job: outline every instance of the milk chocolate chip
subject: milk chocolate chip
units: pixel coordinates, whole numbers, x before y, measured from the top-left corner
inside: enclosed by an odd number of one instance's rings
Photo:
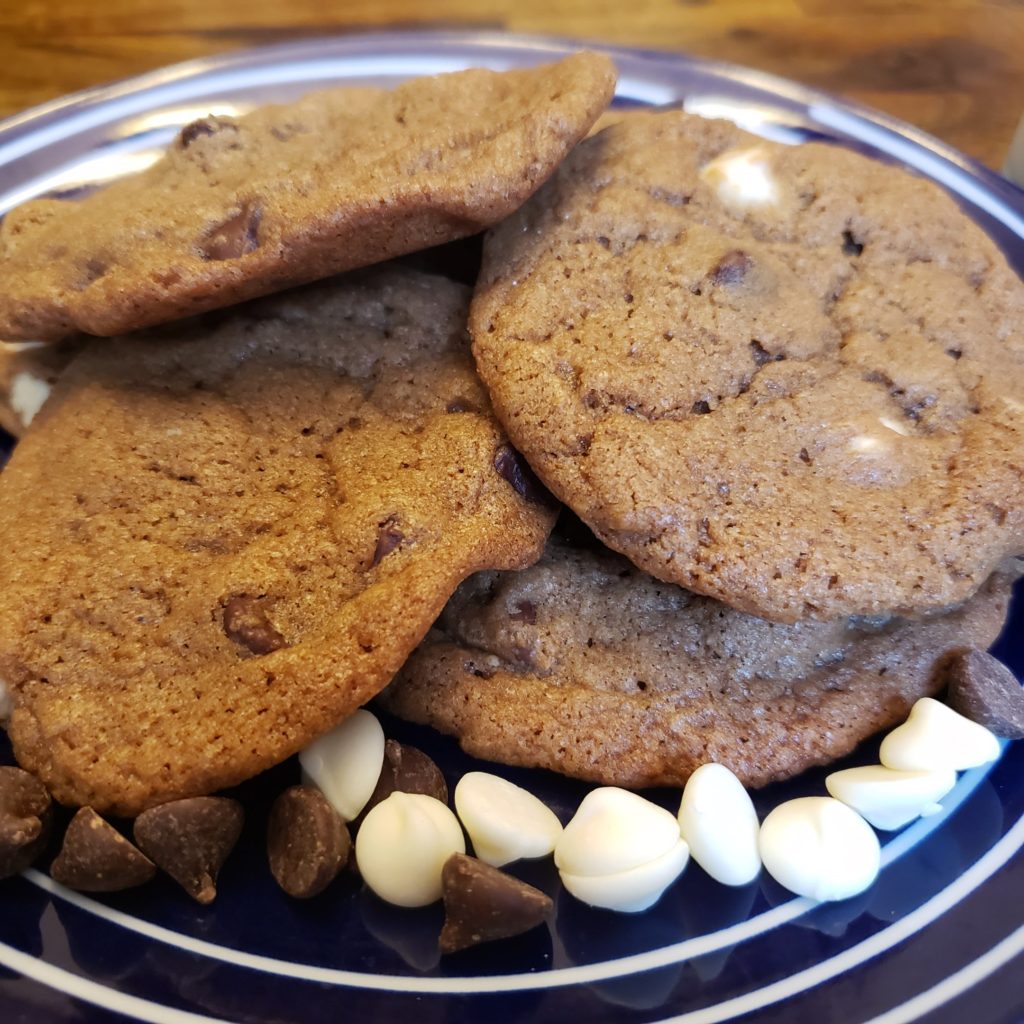
[[[398,547],[405,538],[403,532],[398,528],[396,516],[392,515],[379,524],[378,541],[371,562],[371,568],[376,566],[385,557]]]
[[[493,463],[496,470],[513,488],[523,498],[531,503],[555,507],[555,500],[537,478],[530,467],[519,453],[509,445],[502,445],[496,452]]]
[[[430,796],[447,805],[448,800],[448,790],[443,774],[435,763],[424,753],[418,749],[389,739],[385,743],[385,754],[380,776],[374,790],[362,813],[363,817],[371,809],[396,791]]]
[[[284,638],[272,625],[262,604],[258,599],[245,595],[238,595],[228,599],[224,606],[223,621],[225,633],[231,640],[244,646],[253,654],[262,655],[270,653],[285,646]]]
[[[248,202],[242,204],[240,210],[206,232],[200,246],[200,253],[206,261],[220,261],[238,258],[256,250],[260,244],[258,235],[262,214],[261,206]]]
[[[134,887],[150,880],[155,875],[155,867],[150,860],[91,808],[85,807],[76,813],[68,827],[61,850],[51,866],[51,875],[54,880],[72,889],[89,892],[112,892]]]
[[[1024,689],[1009,669],[986,651],[972,649],[956,656],[947,667],[947,676],[949,685],[948,700],[954,710],[990,730],[998,736],[1009,739],[1024,739]]]
[[[31,774],[13,766],[1,766],[0,771],[0,879],[7,878],[29,867],[45,846],[52,826],[52,809],[50,796],[43,785]]]
[[[480,410],[467,398],[460,395],[450,400],[446,407],[446,412],[451,414],[462,413],[476,413]]]
[[[271,808],[268,825],[268,856],[272,874],[283,890],[291,896],[298,898],[310,898],[324,890],[348,860],[351,844],[349,833],[343,821],[318,788],[300,785],[291,787],[278,797]]]
[[[443,896],[446,917],[439,941],[441,953],[451,953],[485,942],[519,935],[541,924],[551,913],[553,902],[545,893],[475,858],[454,853],[445,863],[442,874]]]
[[[162,869],[179,883],[189,895],[204,905],[212,902],[216,895],[216,879],[223,864],[235,845],[241,833],[244,815],[242,807],[236,800],[220,797],[195,797],[170,802],[144,811],[135,821],[134,836],[141,849]]]
[[[183,127],[178,137],[178,143],[182,149],[187,149],[198,137],[214,135],[225,129],[238,133],[238,127],[233,121],[214,117],[207,117],[191,122]]]
[[[710,276],[715,283],[728,285],[741,283],[745,278],[748,272],[753,265],[753,261],[749,255],[739,250],[734,250],[725,254],[713,269]]]

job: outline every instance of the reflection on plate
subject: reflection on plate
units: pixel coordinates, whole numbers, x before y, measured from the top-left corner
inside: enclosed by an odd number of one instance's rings
[[[1024,857],[1024,744],[1015,744],[995,766],[966,773],[938,814],[884,839],[883,872],[872,890],[850,901],[819,906],[793,897],[764,876],[742,890],[725,890],[693,864],[653,910],[628,917],[586,907],[561,892],[551,861],[515,866],[515,874],[557,896],[557,915],[548,929],[440,959],[435,948],[441,909],[410,911],[389,907],[344,877],[310,904],[291,901],[278,890],[266,867],[262,832],[270,799],[299,775],[292,761],[239,788],[249,820],[211,908],[192,904],[165,878],[139,892],[96,898],[63,890],[37,870],[4,884],[0,921],[0,1019],[6,1022],[138,1019],[166,1024],[219,1020],[255,1022],[345,1019],[443,1021],[671,1021],[694,1024],[736,1020],[881,1021],[1009,1021],[1022,1010],[1019,975],[1024,949]],[[551,59],[575,47],[561,42],[469,33],[375,35],[286,45],[187,64],[50,104],[0,124],[0,213],[41,192],[66,194],[147,166],[181,125],[205,112],[235,113],[333,84],[392,84],[402,78],[477,65],[505,68]],[[785,142],[824,137],[909,166],[943,183],[1024,271],[1024,192],[916,130],[761,73],[672,55],[612,50],[622,72],[617,100],[621,105],[682,103],[694,113],[732,118],[746,128]],[[427,749],[452,781],[476,764],[448,740],[401,722],[385,720],[387,734]],[[566,821],[587,787],[540,771],[500,768],[501,773],[538,793]],[[824,792],[821,771],[755,794],[760,814],[790,796]],[[997,652],[1020,675],[1024,669],[1024,611],[1018,603]],[[652,798],[675,811],[679,793],[654,791]],[[869,743],[846,762],[873,760],[876,748]]]

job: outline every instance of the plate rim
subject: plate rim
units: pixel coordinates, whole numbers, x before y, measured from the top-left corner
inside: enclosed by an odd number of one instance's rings
[[[1024,189],[995,170],[920,127],[865,104],[771,72],[728,61],[691,54],[687,51],[614,44],[584,37],[455,28],[438,29],[373,29],[316,36],[311,35],[193,58],[71,92],[30,107],[0,120],[0,157],[4,139],[22,132],[29,133],[46,119],[65,116],[120,97],[139,94],[169,83],[200,78],[206,74],[244,67],[267,60],[296,59],[327,49],[366,50],[378,56],[389,47],[395,51],[430,46],[485,49],[560,56],[586,48],[625,61],[672,65],[683,62],[698,70],[772,92],[811,107],[834,104],[851,112],[859,120],[910,141],[984,182],[1024,215]]]

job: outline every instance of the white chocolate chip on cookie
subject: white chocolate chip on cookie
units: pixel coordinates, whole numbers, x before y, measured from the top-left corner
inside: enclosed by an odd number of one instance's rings
[[[779,199],[778,187],[773,177],[764,151],[758,147],[749,149],[728,151],[705,165],[701,172],[702,177],[716,190],[719,199],[725,207],[735,212],[741,213],[750,208],[774,205]]]
[[[46,381],[25,370],[14,375],[10,387],[10,407],[19,418],[23,426],[27,428],[31,423],[51,393],[51,385]]]

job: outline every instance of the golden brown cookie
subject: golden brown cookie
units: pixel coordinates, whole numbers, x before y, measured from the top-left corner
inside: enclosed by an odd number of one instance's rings
[[[602,784],[635,787],[684,784],[692,771],[710,760],[728,766],[746,785],[761,786],[845,755],[867,736],[902,720],[915,700],[943,688],[942,665],[949,655],[968,646],[987,647],[997,636],[1005,618],[1014,567],[994,576],[961,607],[916,622],[889,616],[782,625],[758,619],[649,576],[613,552],[575,547],[552,540],[542,560],[522,572],[477,574],[460,587],[432,631],[379,700],[393,713],[455,735],[470,754],[503,763],[541,767]]]
[[[209,117],[186,126],[163,159],[150,169],[75,201],[32,201],[6,215],[0,233],[4,274],[0,290],[0,337],[53,340],[77,331],[110,335],[216,308],[471,234],[505,217],[540,185],[610,101],[616,77],[610,59],[584,51],[549,65],[500,73],[477,69],[411,81],[393,90],[349,88],[314,94],[288,106],[267,106],[241,118]]]
[[[813,143],[790,147],[757,139],[728,124],[672,113],[632,113],[579,145],[542,190],[489,235],[471,315],[475,357],[500,419],[545,483],[608,543],[653,575],[777,621],[937,609],[962,601],[979,587],[1003,556],[1024,550],[1024,288],[992,241],[936,185],[839,147]]]
[[[291,755],[373,696],[394,675],[465,575],[484,567],[523,567],[539,556],[554,513],[530,491],[473,371],[465,325],[468,289],[445,279],[387,266],[239,308],[216,325],[185,323],[159,337],[94,343],[69,367],[0,478],[0,675],[14,708],[8,726],[15,756],[63,801],[127,815],[177,797],[204,794],[232,785]]]

